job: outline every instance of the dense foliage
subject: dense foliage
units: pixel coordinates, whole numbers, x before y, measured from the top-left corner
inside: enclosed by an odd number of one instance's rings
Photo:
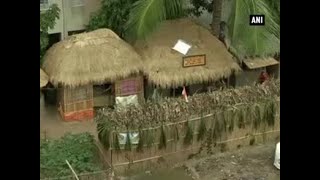
[[[247,0],[243,0],[239,1],[235,0],[230,1],[222,0],[217,0],[227,4],[225,8],[231,9],[231,14],[227,14],[228,19],[226,23],[227,27],[222,27],[228,30],[224,30],[225,36],[231,51],[241,59],[247,56],[272,56],[280,52],[280,0],[261,0],[257,1]],[[213,9],[214,3],[218,1],[215,0],[191,0],[193,7],[188,10],[194,15],[199,17],[202,13],[206,11],[214,14]],[[266,23],[264,27],[259,27],[249,26],[248,17],[252,14],[264,14]],[[222,9],[222,13],[226,13],[225,10],[227,9]]]
[[[56,23],[56,19],[59,19],[59,15],[60,11],[59,7],[55,4],[54,4],[50,6],[49,9],[43,12],[40,11],[40,63],[43,56],[44,55],[49,43],[48,33],[49,29],[55,28],[54,27]]]
[[[101,7],[97,12],[93,13],[88,24],[87,29],[89,31],[95,30],[101,28],[108,28],[112,30],[122,38],[124,38],[125,32],[125,25],[128,20],[129,14],[130,11],[132,6],[137,0],[102,0],[101,5]]]
[[[100,141],[104,144],[107,149],[111,147],[110,139],[112,132],[116,132],[115,134],[122,132],[139,132],[143,131],[143,142],[147,147],[154,143],[159,143],[160,148],[165,147],[164,139],[168,139],[168,135],[162,132],[166,125],[171,123],[176,124],[165,132],[174,131],[170,134],[175,134],[174,139],[178,140],[180,137],[184,137],[184,144],[191,144],[195,131],[199,132],[198,140],[208,139],[205,137],[208,131],[211,131],[210,138],[214,141],[224,133],[233,131],[235,126],[242,128],[249,126],[254,129],[258,129],[263,126],[273,127],[275,123],[275,115],[277,107],[277,101],[280,95],[280,90],[279,81],[272,81],[266,86],[255,86],[223,90],[208,94],[200,94],[192,96],[187,104],[183,99],[173,98],[166,98],[159,102],[147,102],[138,106],[132,106],[121,110],[105,109],[98,112],[97,123],[98,132]],[[177,125],[179,123],[194,117],[203,117],[211,113],[209,120],[205,121],[212,125],[206,128],[207,124],[203,121],[201,126],[195,130],[193,122],[186,122],[185,129]],[[161,132],[160,139],[155,139],[156,135],[159,131]],[[113,143],[118,144],[118,138],[114,138]]]
[[[240,0],[242,1],[232,0],[227,7],[231,10],[229,16],[228,14],[229,19],[226,23],[227,27],[225,31],[226,43],[232,53],[236,55],[241,59],[247,56],[272,56],[280,51],[280,29],[279,20],[280,16],[279,5],[279,0],[261,0],[257,1],[249,0]],[[192,14],[198,16],[200,16],[205,10],[212,14],[212,21],[211,23],[212,31],[217,37],[220,28],[221,14],[226,9],[222,9],[222,3],[226,3],[228,1],[220,0],[190,0],[193,7],[188,5],[188,0],[137,0],[130,11],[126,31],[134,38],[143,38],[151,32],[155,30],[158,24],[167,19],[172,19]],[[248,21],[251,14],[264,14],[266,20],[265,26],[250,26]]]
[[[98,150],[95,144],[94,137],[88,133],[81,133],[83,134],[78,134],[70,135],[72,134],[67,134],[60,139],[54,140],[40,140],[40,174],[41,178],[55,177],[59,177],[63,176],[72,175],[71,171],[66,163],[67,159],[71,165],[74,169],[76,173],[92,172],[95,171],[102,170],[102,165],[98,158]]]
[[[188,117],[193,116],[200,117],[218,109],[228,108],[238,104],[251,105],[258,101],[267,100],[273,100],[280,96],[280,85],[279,81],[271,81],[268,86],[248,86],[235,89],[229,89],[221,90],[210,93],[197,94],[189,97],[189,101],[187,104],[183,98],[164,98],[158,102],[154,102],[148,101],[138,106],[129,106],[122,110],[116,111],[110,108],[106,108],[98,112],[97,116],[97,120],[101,123],[101,127],[116,128],[123,130],[130,129],[137,129],[141,127],[147,127],[160,126],[164,123],[173,122],[177,122],[181,120],[185,120]],[[106,125],[102,123],[108,121]]]
[[[92,14],[88,25],[86,30],[90,31],[101,28],[108,28],[112,30],[116,33],[122,38],[127,39],[131,39],[135,37],[135,31],[143,33],[145,32],[145,28],[153,28],[153,22],[157,22],[159,19],[163,20],[167,19],[171,19],[179,17],[183,14],[180,4],[184,0],[119,0],[102,0],[100,10]],[[150,14],[150,12],[158,12],[161,11],[165,11],[163,15],[155,14]],[[139,24],[137,28],[132,29],[131,23]],[[134,18],[136,17],[141,16],[139,15],[146,17],[143,20]],[[140,5],[144,5],[141,9]],[[162,8],[165,6],[167,8]],[[148,25],[150,22],[150,26]]]
[[[280,17],[277,11],[274,7],[270,5],[270,0],[261,0],[257,1],[245,0],[240,1],[232,1],[231,6],[232,10],[227,23],[228,27],[228,33],[226,34],[227,38],[230,42],[231,50],[241,58],[249,57],[264,56],[273,56],[280,52]],[[248,22],[248,17],[253,14],[261,14],[265,15],[265,26],[250,26]]]

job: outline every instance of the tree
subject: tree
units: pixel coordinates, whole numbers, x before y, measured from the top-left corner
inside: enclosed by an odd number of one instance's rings
[[[102,0],[101,3],[101,8],[96,12],[92,14],[88,24],[87,26],[87,30],[90,31],[95,30],[101,28],[108,28],[112,30],[122,38],[126,37],[125,36],[125,25],[128,20],[129,15],[132,5],[138,0]]]
[[[213,0],[212,3],[213,8],[212,19],[211,26],[213,34],[214,35],[217,37],[219,37],[220,31],[220,25],[222,12],[222,8],[223,0]]]
[[[59,19],[59,16],[60,10],[56,4],[54,4],[50,6],[49,9],[43,12],[40,11],[40,64],[42,60],[42,58],[48,46],[49,42],[48,33],[49,29],[55,28],[54,27],[56,23],[56,19]]]
[[[276,11],[275,7],[279,7],[278,0],[233,0],[229,7],[233,9],[227,24],[228,29],[226,37],[230,42],[230,50],[240,58],[247,56],[265,56],[272,55],[279,52],[280,37],[279,16]],[[129,19],[126,28],[127,32],[134,38],[142,38],[155,29],[159,23],[165,20],[185,16],[187,12],[191,12],[195,15],[199,16],[205,10],[212,13],[212,21],[211,25],[212,31],[215,36],[219,36],[223,0],[212,0],[208,2],[207,0],[190,0],[194,7],[189,10],[186,6],[186,0],[137,0],[133,5],[129,15]],[[266,25],[263,27],[259,27],[249,26],[249,14],[264,14],[267,21]]]
[[[272,56],[279,52],[280,52],[280,17],[276,9],[272,9],[270,5],[271,0],[243,0],[239,1],[232,1],[232,9],[230,17],[227,23],[228,25],[228,30],[227,37],[230,41],[230,50],[234,52],[241,59],[247,56]],[[265,26],[249,26],[248,18],[252,14],[265,14]]]
[[[185,0],[137,0],[133,5],[130,12],[128,21],[126,25],[126,32],[129,39],[136,39],[145,37],[149,33],[155,29],[159,23],[165,20],[178,18],[186,15],[186,10],[185,12],[183,8],[185,4]]]

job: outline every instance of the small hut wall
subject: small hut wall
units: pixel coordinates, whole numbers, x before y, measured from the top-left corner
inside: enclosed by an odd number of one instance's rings
[[[274,78],[279,78],[280,74],[280,64],[275,64],[277,65],[274,65],[266,67],[266,70],[269,75]]]
[[[259,78],[261,72],[266,70],[266,68],[258,68],[260,69],[246,70],[245,70],[235,76],[235,83],[236,87],[246,86],[249,85],[249,86],[255,84]]]
[[[93,86],[93,93],[94,107],[100,107],[109,106],[113,106],[115,103],[115,97],[113,92],[114,86],[113,84],[105,84],[102,86]]]
[[[67,121],[82,120],[92,119],[93,117],[93,89],[92,85],[88,85],[86,86],[82,86],[75,88],[63,88],[61,96],[63,99],[61,102],[61,107],[63,111],[63,119]]]
[[[138,95],[138,101],[141,102],[139,103],[144,102],[144,81],[143,76],[135,76],[121,80],[116,81],[115,84],[115,88],[114,90],[116,98],[117,96],[121,96]]]

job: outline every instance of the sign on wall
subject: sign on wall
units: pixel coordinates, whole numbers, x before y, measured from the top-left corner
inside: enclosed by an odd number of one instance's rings
[[[187,67],[202,66],[206,65],[206,55],[195,55],[191,56],[187,56],[183,57],[183,67]]]

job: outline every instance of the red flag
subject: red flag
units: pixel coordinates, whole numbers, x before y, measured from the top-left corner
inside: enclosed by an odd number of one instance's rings
[[[182,95],[185,99],[186,101],[187,102],[188,102],[188,98],[185,86],[183,86]]]

